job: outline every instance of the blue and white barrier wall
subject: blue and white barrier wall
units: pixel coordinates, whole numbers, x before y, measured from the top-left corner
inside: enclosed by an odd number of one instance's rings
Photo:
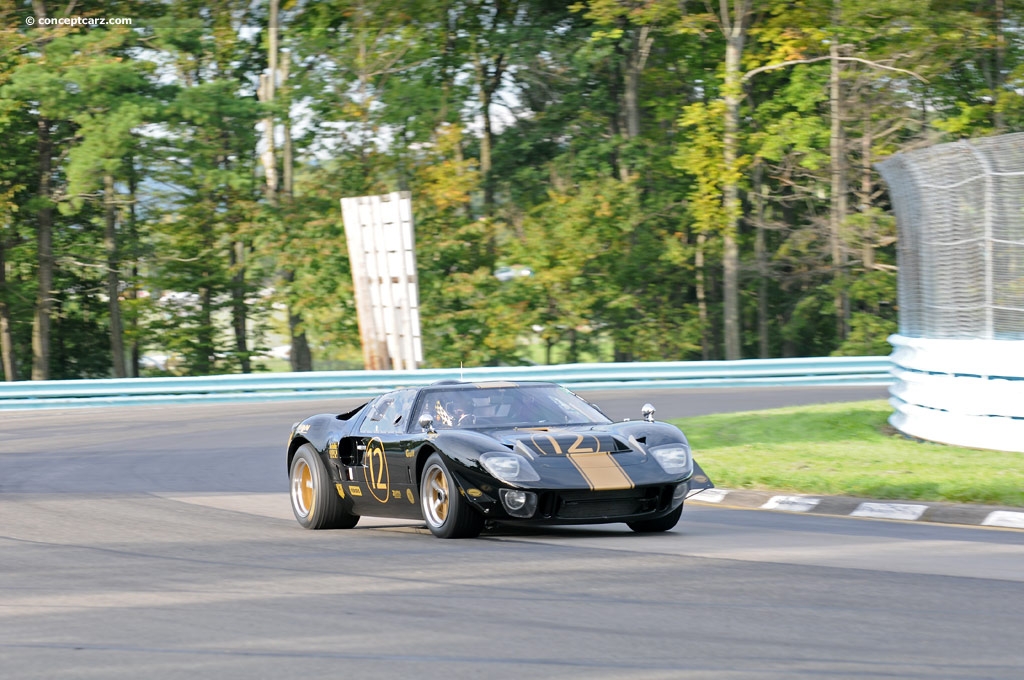
[[[891,356],[894,380],[889,389],[894,412],[889,421],[892,426],[905,434],[927,440],[970,447],[1019,452],[1024,452],[1024,341],[927,339],[893,335],[888,339],[895,349]]]

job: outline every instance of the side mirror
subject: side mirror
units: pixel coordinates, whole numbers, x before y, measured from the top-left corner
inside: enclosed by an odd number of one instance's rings
[[[648,422],[654,422],[654,414],[656,410],[654,406],[649,403],[645,403],[642,408],[641,411],[643,419]]]
[[[433,425],[433,417],[428,413],[424,413],[419,417],[418,422],[419,426],[424,430],[431,433],[435,432]]]

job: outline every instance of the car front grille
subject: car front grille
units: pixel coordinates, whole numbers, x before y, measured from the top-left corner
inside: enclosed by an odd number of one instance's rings
[[[661,495],[660,489],[653,487],[612,491],[581,491],[561,492],[556,500],[555,517],[561,519],[600,519],[636,515],[658,510]]]

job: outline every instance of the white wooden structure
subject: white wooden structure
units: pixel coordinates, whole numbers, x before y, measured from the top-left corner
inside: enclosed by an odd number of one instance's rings
[[[351,266],[365,368],[372,370],[409,370],[418,368],[423,360],[419,312],[418,283],[411,199],[410,192],[394,192],[386,195],[342,198],[341,204]]]

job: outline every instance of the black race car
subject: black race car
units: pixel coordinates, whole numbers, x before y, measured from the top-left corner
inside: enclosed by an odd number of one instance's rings
[[[310,529],[352,528],[363,515],[425,520],[433,535],[445,538],[478,536],[486,521],[558,524],[626,523],[637,532],[654,532],[670,530],[679,520],[685,498],[692,491],[714,486],[693,459],[686,437],[676,426],[654,421],[650,404],[642,409],[643,420],[613,422],[596,407],[562,386],[541,382],[440,382],[424,387],[402,389],[384,394],[348,413],[315,415],[293,426],[287,449],[291,506],[300,525]]]

